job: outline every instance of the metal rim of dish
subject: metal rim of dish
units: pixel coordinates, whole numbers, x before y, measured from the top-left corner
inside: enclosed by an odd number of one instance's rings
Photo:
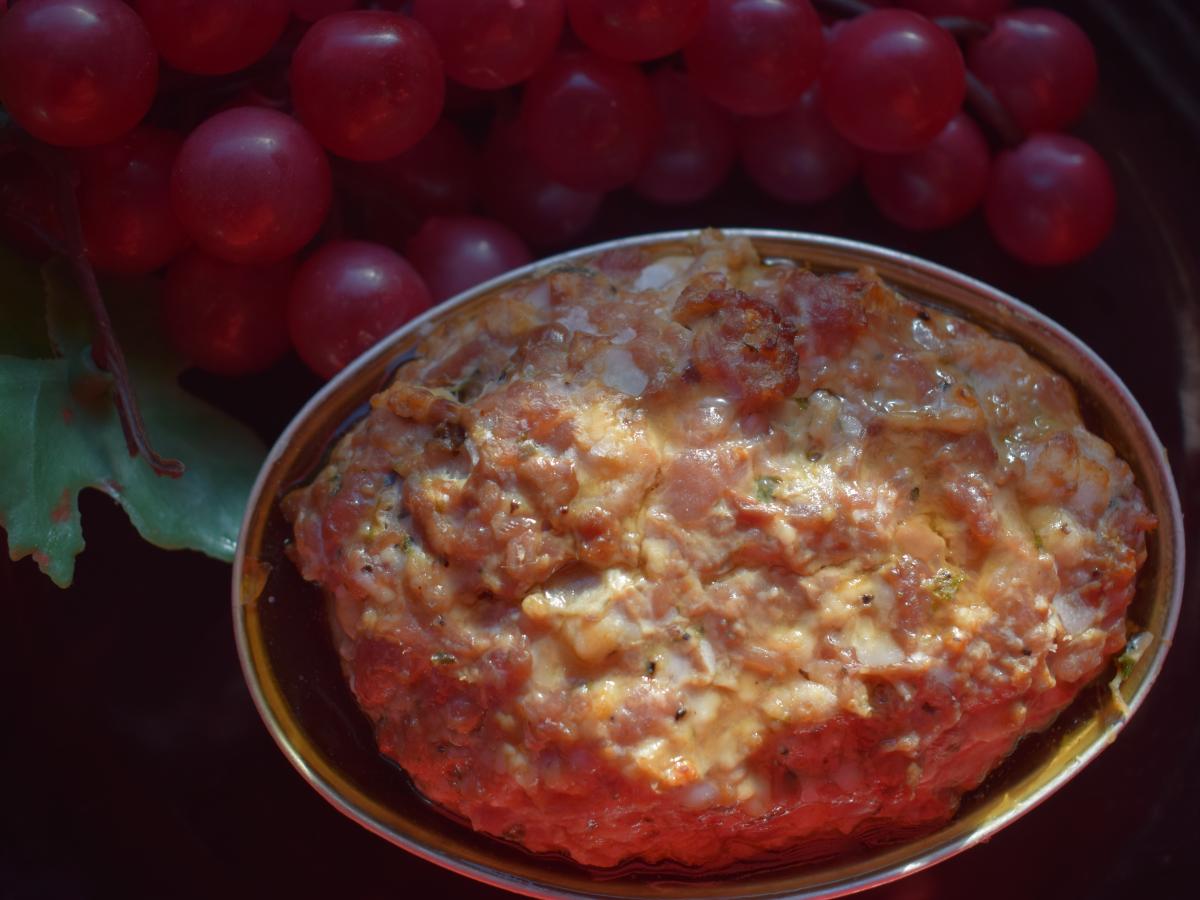
[[[1126,713],[1101,722],[1098,716],[1027,777],[1028,788],[995,814],[952,819],[929,836],[874,852],[839,875],[814,876],[809,866],[731,880],[656,882],[641,880],[593,882],[587,890],[583,874],[572,885],[556,873],[538,873],[537,856],[523,853],[525,864],[508,869],[432,846],[382,820],[379,806],[348,784],[306,739],[273,680],[254,611],[260,583],[255,567],[267,512],[275,505],[282,472],[294,461],[295,440],[304,427],[344,394],[365,398],[378,389],[376,374],[432,323],[504,287],[607,251],[635,247],[683,247],[700,237],[696,229],[624,238],[578,249],[532,263],[476,287],[432,309],[389,336],[337,375],[306,403],[271,448],[249,497],[233,568],[232,591],[234,630],[242,671],[256,707],[277,745],[303,778],[334,807],[369,830],[416,855],[465,876],[521,894],[549,898],[624,897],[831,898],[877,886],[931,866],[989,838],[1048,798],[1108,746],[1141,704],[1161,670],[1178,620],[1183,592],[1184,534],[1179,498],[1165,452],[1143,410],[1111,368],[1084,343],[1042,313],[983,282],[927,260],[865,243],[822,235],[763,229],[723,229],[724,235],[750,238],[764,259],[783,258],[834,270],[873,265],[890,285],[977,322],[1012,339],[1068,377],[1079,392],[1088,386],[1127,443],[1118,449],[1133,466],[1159,524],[1155,535],[1154,642],[1131,676]],[[1148,576],[1149,564],[1139,574],[1139,581]]]

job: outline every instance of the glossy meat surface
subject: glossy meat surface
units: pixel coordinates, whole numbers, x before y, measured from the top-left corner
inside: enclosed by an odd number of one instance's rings
[[[330,594],[338,646],[358,701],[376,724],[381,749],[407,769],[423,792],[484,831],[601,867],[635,857],[713,867],[832,834],[885,833],[943,820],[1024,733],[1043,727],[1125,642],[1125,614],[1152,521],[1126,464],[1083,426],[1070,386],[1015,345],[897,295],[868,271],[828,275],[759,263],[749,243],[708,233],[690,254],[653,259],[626,249],[513,288],[483,309],[439,325],[311,484],[287,498],[298,566]]]

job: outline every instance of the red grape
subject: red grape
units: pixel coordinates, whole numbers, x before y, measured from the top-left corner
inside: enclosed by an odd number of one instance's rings
[[[412,15],[429,30],[437,44],[448,77],[473,88],[494,89],[510,86],[527,79],[547,61],[557,45],[563,26],[564,16],[562,0],[458,0],[452,3],[445,0],[414,0]]]
[[[444,111],[448,114],[471,113],[491,109],[495,104],[498,96],[501,92],[469,87],[453,80],[448,80],[445,86]]]
[[[54,179],[33,157],[23,152],[10,152],[0,157],[0,236],[31,256],[43,258],[49,251],[46,240],[58,242],[62,241],[62,231],[57,210],[57,189]]]
[[[87,146],[109,142],[135,127],[149,109],[157,86],[158,59],[150,35],[137,15],[120,0],[23,0],[0,18],[0,103],[18,124],[41,141],[62,146]]]
[[[864,14],[839,28],[830,46],[826,67],[822,77],[822,93],[829,120],[849,141],[865,149],[886,153],[902,153],[917,150],[931,142],[959,110],[965,95],[965,69],[961,53],[953,38],[944,30],[918,14],[903,10],[884,9]]]
[[[282,97],[253,85],[247,85],[240,90],[231,98],[213,110],[213,114],[231,109],[246,107],[254,107],[275,110],[286,114],[290,108],[290,102],[286,97]]]
[[[702,93],[733,112],[748,115],[768,115],[780,112],[795,103],[820,72],[824,42],[819,18],[807,0],[711,0],[709,12],[698,35],[684,50],[689,76]]]
[[[427,220],[418,232],[406,245],[405,254],[423,278],[435,303],[440,302],[485,281],[531,261],[530,251],[516,234],[498,222],[474,216],[437,217]]]
[[[999,16],[990,34],[972,46],[968,57],[971,70],[993,91],[1024,132],[1060,129],[1074,122],[1080,115],[1093,95],[1097,79],[1097,65],[1095,51],[1088,37],[1074,22],[1057,12],[1047,9],[1025,9]]]
[[[390,203],[399,201],[421,215],[462,212],[472,208],[477,189],[477,154],[456,125],[443,119],[413,147],[394,157],[378,162],[354,164],[363,177],[362,181],[367,190],[384,195],[382,199]]]
[[[682,48],[698,32],[707,11],[708,0],[566,0],[567,10],[572,28],[582,41],[597,52],[622,61],[643,61],[668,55]]]
[[[1014,149],[1000,152],[995,163],[984,209],[993,236],[1009,253],[1028,264],[1053,265],[1074,261],[1095,249],[1110,232],[1115,216],[1115,189],[1106,163],[1092,147],[1075,137],[1059,134],[1034,134]]]
[[[323,17],[334,13],[348,11],[355,7],[357,0],[290,0],[291,11],[297,18],[307,22],[314,22]]]
[[[813,204],[832,197],[852,181],[859,169],[859,151],[832,128],[822,111],[818,88],[813,87],[792,107],[774,116],[746,120],[742,124],[740,148],[743,165],[754,182],[769,195],[788,203]]]
[[[291,259],[266,265],[238,265],[209,256],[190,249],[168,266],[163,295],[163,320],[169,339],[183,356],[202,369],[224,375],[243,375],[267,369],[285,354],[289,346],[286,322],[288,291],[294,266]]]
[[[335,167],[335,179],[351,204],[346,208],[356,223],[355,234],[392,246],[399,246],[416,232],[424,218],[431,215],[467,212],[474,207],[478,192],[479,154],[467,141],[458,127],[442,118],[434,129],[412,148],[388,160],[370,163],[343,162]]]
[[[285,0],[136,0],[135,5],[152,36],[158,51],[166,62],[181,71],[209,75],[229,73],[244,68],[264,56],[281,36],[288,19],[289,11]]]
[[[539,166],[554,179],[580,190],[609,190],[632,182],[649,156],[659,123],[658,110],[647,79],[636,66],[585,52],[568,52],[558,55],[526,84],[519,117],[530,152]]]
[[[402,257],[383,245],[360,241],[336,240],[325,244],[301,266],[292,284],[287,312],[289,333],[297,352],[311,369],[326,378],[332,377],[356,357],[431,305],[429,292],[417,271]]]
[[[170,182],[172,168],[183,140],[176,133],[142,125],[113,143],[83,151],[80,156],[80,179],[77,191],[78,205],[87,254],[97,269],[123,273],[146,273],[166,265],[188,242],[171,209]]]
[[[427,30],[417,21],[398,13],[374,10],[339,13],[324,17],[312,25],[299,44],[292,59],[291,80],[297,114],[321,144],[338,155],[359,161],[387,159],[411,147],[432,128],[441,113],[445,84],[437,49]]]
[[[987,21],[1012,5],[1013,0],[900,0],[897,4],[929,17],[952,16],[962,16]]]
[[[971,118],[961,113],[955,116],[931,144],[910,154],[892,155],[872,154],[867,157],[864,166],[864,182],[875,204],[886,217],[910,230],[929,230],[945,227],[965,217],[981,202],[988,187],[990,155],[985,137]]]
[[[495,216],[512,227],[530,243],[540,246],[556,246],[575,238],[591,224],[603,199],[603,193],[575,190],[551,179],[531,160],[519,127],[512,123],[502,122],[494,128],[485,146],[481,187],[485,207]]]
[[[699,201],[722,183],[733,165],[736,155],[732,118],[727,112],[696,92],[684,74],[664,67],[649,77],[662,117],[662,125],[650,158],[634,182],[635,191],[661,204],[684,204]]]
[[[197,127],[184,143],[175,164],[171,181],[172,206],[180,223],[196,243],[210,254],[235,262],[270,262],[295,253],[316,234],[332,202],[329,164],[319,145],[300,124],[278,111],[246,107],[220,112]]]
[[[290,115],[292,111],[291,92],[286,68],[275,64],[275,55],[283,50],[289,41],[293,46],[298,39],[289,31],[273,51],[271,63],[257,65],[233,79],[221,79],[236,91],[215,108],[210,109],[204,105],[199,108],[208,116],[224,110],[247,106],[261,107],[276,110]],[[195,76],[179,73],[168,67],[163,71],[163,81],[170,79],[175,82],[174,88],[185,102],[193,97],[202,104],[204,100],[204,90],[197,91],[196,87],[206,83]],[[167,90],[160,89],[160,94],[166,94]],[[297,26],[297,30],[302,30],[303,26]]]

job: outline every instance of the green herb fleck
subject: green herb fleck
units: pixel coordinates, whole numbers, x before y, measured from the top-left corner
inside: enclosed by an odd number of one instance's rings
[[[1128,678],[1136,664],[1137,660],[1133,655],[1127,652],[1122,654],[1117,661],[1117,667],[1122,681]]]
[[[1147,632],[1140,632],[1129,639],[1123,652],[1115,661],[1116,674],[1109,683],[1116,704],[1123,714],[1128,714],[1129,710],[1119,690],[1122,685],[1129,677],[1152,640],[1152,636]]]
[[[756,481],[756,495],[758,500],[765,502],[769,502],[774,499],[776,487],[780,484],[780,478],[773,476],[761,476]]]
[[[451,395],[460,403],[465,402],[467,395],[471,388],[477,385],[477,378],[479,374],[479,370],[475,369],[455,386],[450,389]]]
[[[401,551],[406,554],[410,552],[413,546],[413,542],[411,536],[407,532],[403,536],[401,543]]]
[[[936,602],[949,603],[954,599],[959,588],[965,580],[964,576],[953,572],[949,569],[943,567],[931,578],[926,580],[923,585],[933,596]]]
[[[809,397],[805,396],[803,397],[797,397],[793,398],[801,410],[806,410],[809,406]]]
[[[1032,534],[1034,547],[1039,551],[1045,550],[1045,544],[1039,532],[1033,530]]]
[[[822,452],[818,450],[809,450],[805,457],[811,462],[816,462],[821,460],[823,456]]]
[[[430,657],[431,661],[434,665],[441,666],[453,665],[458,661],[453,654],[443,651],[437,651]]]
[[[596,270],[587,266],[576,264],[565,264],[556,267],[550,271],[550,275],[561,274],[572,274],[590,278],[596,276]]]

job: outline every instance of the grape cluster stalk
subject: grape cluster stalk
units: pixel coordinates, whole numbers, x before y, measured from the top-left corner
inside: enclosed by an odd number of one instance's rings
[[[180,474],[182,466],[153,452],[102,297],[97,272],[161,276],[163,320],[172,343],[194,366],[233,377],[269,368],[291,349],[317,374],[328,378],[379,339],[436,302],[571,241],[589,226],[610,191],[629,190],[658,205],[687,205],[707,198],[739,165],[763,193],[790,205],[825,203],[859,177],[882,216],[917,231],[948,228],[980,208],[993,238],[1008,254],[1029,265],[1069,264],[1097,248],[1112,227],[1116,198],[1109,169],[1095,149],[1068,133],[1094,95],[1098,72],[1093,44],[1076,24],[1052,9],[1018,8],[1009,0],[485,0],[11,0],[0,3],[0,237],[34,257],[55,253],[69,261],[95,320],[95,363],[110,374],[129,449],[163,474]]]

